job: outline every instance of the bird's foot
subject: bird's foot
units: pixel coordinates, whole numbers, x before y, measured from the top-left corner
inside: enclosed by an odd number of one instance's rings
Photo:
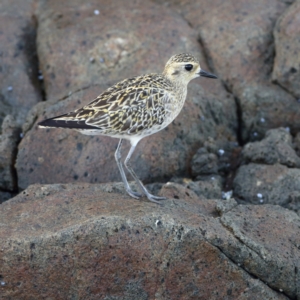
[[[136,199],[138,199],[143,196],[143,195],[137,192],[135,192],[130,189],[126,189],[127,193],[132,197]]]
[[[159,204],[160,204],[162,203],[158,201],[162,200],[166,200],[167,199],[166,197],[156,196],[149,193],[147,193],[146,196],[148,199],[149,200],[152,202]]]
[[[162,204],[158,201],[162,200],[166,200],[167,198],[165,197],[157,196],[150,194],[145,188],[145,193],[141,194],[132,190],[133,189],[128,188],[127,190],[126,188],[127,193],[132,197],[136,199],[138,199],[145,195],[150,201],[158,204]]]

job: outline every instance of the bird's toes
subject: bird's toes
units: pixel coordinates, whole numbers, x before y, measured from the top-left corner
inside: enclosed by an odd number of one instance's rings
[[[158,201],[162,200],[166,200],[168,198],[164,197],[156,196],[150,194],[146,196],[148,197],[147,198],[152,202],[159,204],[162,204]]]
[[[127,190],[127,193],[132,197],[136,199],[140,199],[138,198],[142,197],[142,194],[141,194],[137,192],[135,192],[131,190]]]

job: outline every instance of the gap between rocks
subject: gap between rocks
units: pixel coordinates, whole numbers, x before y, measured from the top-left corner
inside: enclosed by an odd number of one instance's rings
[[[26,59],[26,63],[27,75],[30,81],[34,88],[40,96],[41,101],[46,101],[46,93],[44,88],[44,84],[42,79],[42,75],[39,70],[39,59],[37,49],[37,43],[36,43],[38,23],[37,24],[37,19],[33,14],[32,18],[32,22],[28,22],[26,26],[22,29],[23,33],[20,37],[20,40],[17,46],[20,50],[23,50],[24,55]],[[19,192],[18,183],[18,175],[17,171],[15,167],[18,153],[18,147],[23,137],[23,134],[20,129],[20,137],[17,143],[11,167],[13,172],[13,179],[16,183],[16,190],[12,191],[9,191],[1,189],[0,191],[4,192],[8,192],[15,196]]]
[[[39,69],[39,60],[37,48],[37,36],[38,22],[36,16],[32,16],[32,23],[28,24],[24,29],[21,37],[24,44],[24,54],[27,60],[28,68],[27,66],[28,73],[27,73],[33,86],[37,90],[41,97],[42,101],[46,101],[47,97],[42,76]]]

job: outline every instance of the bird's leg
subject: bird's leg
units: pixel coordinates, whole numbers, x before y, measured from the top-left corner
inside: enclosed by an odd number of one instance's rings
[[[125,174],[122,164],[121,159],[121,147],[123,140],[124,139],[120,139],[120,140],[115,153],[115,157],[121,176],[126,190],[129,195],[137,199],[139,199],[142,195],[136,192],[132,191],[132,190],[130,187]]]
[[[135,180],[138,185],[140,189],[147,197],[150,201],[160,204],[161,203],[155,200],[164,200],[167,198],[163,197],[155,196],[149,193],[145,186],[144,186],[135,173],[132,168],[130,161],[131,156],[135,149],[135,145],[132,145],[126,158],[124,162],[124,164],[127,169]]]

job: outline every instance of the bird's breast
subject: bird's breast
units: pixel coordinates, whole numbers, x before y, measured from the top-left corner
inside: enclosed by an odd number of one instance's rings
[[[166,100],[165,105],[165,109],[171,121],[168,123],[171,123],[178,115],[182,109],[185,102],[187,93],[187,89],[185,88],[178,88],[178,89],[168,97],[170,98]]]

